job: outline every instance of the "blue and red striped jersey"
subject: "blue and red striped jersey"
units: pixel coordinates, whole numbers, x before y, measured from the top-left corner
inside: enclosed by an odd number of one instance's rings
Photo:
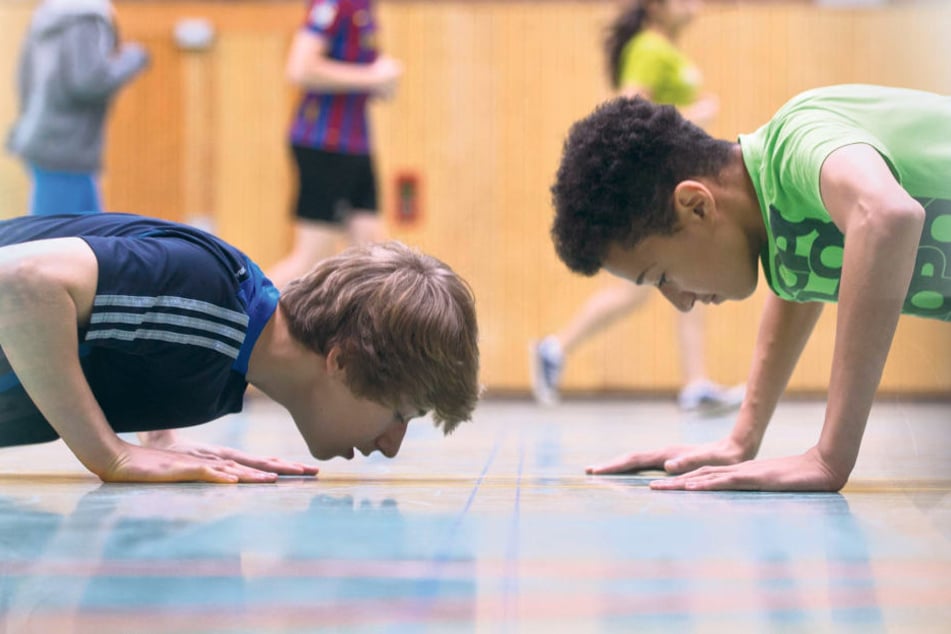
[[[369,93],[325,93],[308,90],[303,96],[297,109],[291,129],[291,140],[293,144],[327,151],[351,154],[370,154],[368,121],[366,107]],[[370,64],[377,59],[376,33],[377,27],[371,0],[311,0],[303,27],[327,42],[327,57],[340,62]]]

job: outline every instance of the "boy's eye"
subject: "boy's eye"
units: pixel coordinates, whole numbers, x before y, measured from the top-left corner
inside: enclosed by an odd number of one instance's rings
[[[663,286],[666,282],[666,275],[667,274],[663,273],[656,284],[656,287],[659,288]]]
[[[402,424],[408,424],[412,419],[424,417],[427,413],[425,410],[420,409],[420,410],[412,412],[405,415],[398,410],[394,411],[393,415],[395,420]]]

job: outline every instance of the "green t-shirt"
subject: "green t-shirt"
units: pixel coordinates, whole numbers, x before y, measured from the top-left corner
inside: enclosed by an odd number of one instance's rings
[[[650,92],[651,100],[657,103],[684,106],[690,105],[697,100],[701,79],[700,72],[681,51],[680,51],[667,39],[654,31],[646,30],[631,38],[622,50],[619,66],[619,85],[623,88],[633,84]]]
[[[838,297],[845,238],[831,219],[820,196],[820,170],[827,157],[838,148],[855,143],[869,144],[880,153],[903,188],[925,208],[926,220],[919,245],[913,277],[902,312],[951,322],[951,97],[918,91],[863,85],[844,85],[817,89],[800,94],[784,105],[768,123],[752,134],[739,136],[744,161],[757,193],[769,241],[761,256],[765,276],[772,291],[783,299],[802,302],[820,301],[835,302]]]

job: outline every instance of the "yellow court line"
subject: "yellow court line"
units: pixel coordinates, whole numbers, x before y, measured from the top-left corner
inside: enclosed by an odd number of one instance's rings
[[[320,475],[317,480],[327,485],[370,485],[391,484],[452,487],[464,487],[471,486],[477,478],[466,476],[437,475],[431,476],[407,475],[393,475],[385,477],[371,476]],[[513,476],[488,476],[482,481],[481,488],[509,488],[517,485],[524,489],[547,488],[555,487],[569,489],[602,489],[607,483],[602,479],[572,476],[535,476],[519,479]],[[951,480],[920,480],[903,481],[881,480],[862,480],[851,482],[843,489],[842,493],[944,492],[951,492]],[[650,482],[659,478],[656,476],[624,476],[610,479],[612,484],[634,485],[639,484],[646,485]]]
[[[951,480],[919,480],[895,481],[883,480],[879,481],[871,480],[850,482],[843,488],[842,493],[869,493],[904,492],[951,492]]]
[[[398,484],[428,486],[455,486],[468,487],[473,485],[478,478],[474,476],[453,476],[449,475],[421,476],[413,475],[409,476],[393,475],[385,477],[374,476],[370,477],[361,476],[319,475],[318,481],[328,485]],[[603,488],[603,482],[582,476],[535,476],[519,478],[515,476],[486,476],[479,487],[497,488],[518,486],[524,489],[533,488],[579,488],[598,489]],[[628,477],[622,482],[629,484],[639,481],[645,485],[656,477],[646,477],[635,479]]]
[[[336,486],[375,485],[415,485],[429,487],[471,487],[478,477],[446,474],[424,475],[394,475],[383,476],[319,474],[313,481],[315,485]],[[516,486],[526,489],[547,488],[555,487],[569,489],[602,489],[606,483],[604,479],[585,476],[535,476],[519,478],[512,476],[487,476],[479,486],[489,488],[510,488]],[[951,479],[918,479],[905,481],[883,480],[862,480],[850,481],[841,493],[947,492],[951,492]],[[99,480],[90,474],[80,473],[31,472],[27,473],[0,473],[0,485],[43,485],[73,483],[80,484],[100,484]],[[658,476],[622,476],[608,479],[614,484],[634,485],[641,484],[646,485]]]
[[[25,484],[33,483],[40,484],[81,483],[88,483],[101,484],[100,479],[90,474],[80,473],[31,472],[27,473],[0,473],[0,483]]]

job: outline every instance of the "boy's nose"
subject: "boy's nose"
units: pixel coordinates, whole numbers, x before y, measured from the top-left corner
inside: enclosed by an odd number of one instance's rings
[[[384,433],[376,439],[376,447],[382,454],[388,458],[393,458],[398,454],[408,426],[406,422],[394,421]]]

